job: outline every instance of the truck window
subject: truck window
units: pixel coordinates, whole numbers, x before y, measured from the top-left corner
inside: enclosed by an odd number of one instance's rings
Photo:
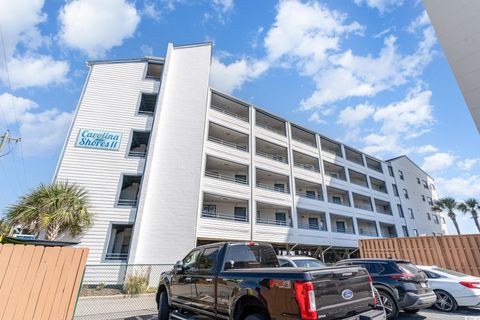
[[[212,248],[206,248],[200,258],[199,263],[199,267],[197,267],[201,270],[211,270],[211,271],[215,270],[216,265],[217,263],[217,259],[219,251],[219,247],[214,247]]]
[[[258,268],[274,267],[278,267],[278,261],[275,252],[272,247],[268,246],[256,245],[251,246],[249,245],[232,245],[227,247],[225,258],[224,270],[235,269]]]
[[[197,262],[200,251],[198,250],[193,250],[195,251],[191,251],[183,260],[183,267],[185,272],[191,269],[196,267]]]

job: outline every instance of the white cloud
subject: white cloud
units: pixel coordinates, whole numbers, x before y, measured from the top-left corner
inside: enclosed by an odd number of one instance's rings
[[[455,163],[456,157],[453,155],[449,153],[443,152],[438,152],[430,156],[425,157],[423,163],[421,167],[427,172],[438,171],[446,169],[450,167]]]
[[[124,0],[104,0],[100,1],[92,0],[73,0],[65,5],[61,10],[59,16],[61,27],[59,34],[60,39],[68,47],[81,50],[91,57],[101,57],[105,55],[106,51],[116,46],[122,45],[124,40],[133,36],[138,24],[141,20],[134,4]]]
[[[387,11],[391,11],[394,8],[403,5],[403,0],[354,0],[355,4],[359,6],[366,5],[372,9],[376,9],[382,14]]]
[[[309,122],[313,122],[317,124],[326,124],[327,122],[321,118],[319,112],[315,111],[309,116],[308,120]]]
[[[403,147],[398,135],[390,134],[383,134],[371,133],[361,139],[365,146],[363,149],[364,152],[371,154],[381,155],[382,154],[403,154],[408,152],[408,149]]]
[[[210,83],[214,87],[227,93],[230,93],[241,88],[246,81],[257,78],[265,72],[268,68],[268,64],[262,61],[249,60],[245,58],[239,59],[228,65],[221,62],[218,57],[213,57],[211,67]]]
[[[480,193],[480,175],[468,175],[466,176],[455,177],[450,179],[441,177],[435,179],[435,184],[437,187],[438,192],[441,197],[451,196],[459,200],[463,200],[472,197],[478,197]]]
[[[220,11],[224,13],[226,13],[234,9],[234,1],[232,0],[213,0],[212,3],[215,8]]]
[[[338,118],[337,123],[342,124],[348,127],[354,127],[369,117],[374,113],[375,109],[373,106],[366,104],[361,104],[354,107],[349,106],[341,111]]]
[[[424,12],[420,15],[413,21],[407,26],[407,31],[411,33],[415,33],[418,29],[427,26],[429,26],[431,23],[426,11],[422,11]]]
[[[470,159],[472,158],[468,158],[458,162],[458,167],[462,170],[468,170],[472,169],[478,162],[479,160],[478,158]]]
[[[39,112],[33,112],[38,108],[38,104],[29,99],[14,96],[7,93],[0,94],[0,113],[4,118],[4,122],[8,125],[18,124],[22,141],[22,145],[23,151],[26,156],[38,156],[47,155],[49,151],[57,150],[64,140],[73,115],[72,113],[62,112],[55,108],[46,110]]]
[[[417,153],[421,154],[437,152],[438,150],[439,149],[430,144],[427,145],[424,145],[416,148],[415,151]]]

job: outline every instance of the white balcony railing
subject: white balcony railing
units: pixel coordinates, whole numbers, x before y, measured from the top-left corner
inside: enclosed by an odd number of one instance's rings
[[[138,157],[145,158],[146,156],[147,151],[146,150],[142,151],[136,151],[132,150],[130,151],[129,151],[128,155],[132,157]]]
[[[233,176],[225,175],[215,172],[210,171],[206,171],[205,174],[206,178],[207,177],[218,179],[220,180],[232,182],[240,184],[248,185],[248,178],[241,178]]]
[[[121,199],[121,197],[118,201],[118,205],[121,206],[125,206],[136,207],[138,202],[138,200],[136,199]]]
[[[248,216],[235,216],[235,214],[222,213],[216,212],[211,212],[203,211],[202,213],[202,217],[205,218],[209,218],[216,219],[233,221],[248,222]]]
[[[294,166],[299,168],[315,172],[319,172],[319,168],[315,167],[314,165],[301,163],[297,162],[294,162]]]
[[[327,231],[327,227],[323,225],[323,226],[319,224],[303,223],[299,223],[299,224],[298,228],[301,229],[317,230],[320,231]]]
[[[280,135],[285,136],[285,133],[282,131],[272,127],[268,125],[263,123],[258,123],[257,121],[256,126],[258,126],[259,127],[275,133]]]
[[[294,140],[299,142],[310,146],[314,148],[316,148],[316,143],[306,140],[296,137],[292,136],[292,140]]]
[[[287,158],[286,156],[269,154],[261,151],[258,151],[257,149],[256,154],[259,156],[270,159],[276,161],[284,163],[288,163]]]
[[[107,253],[105,257],[105,260],[120,260],[124,261],[128,259],[128,253]]]
[[[224,140],[214,137],[210,136],[209,135],[208,140],[231,148],[232,148],[243,151],[248,152],[248,147],[245,145],[241,145],[237,144]]]
[[[300,197],[305,198],[317,200],[323,201],[323,197],[321,193],[317,193],[313,194],[305,192],[300,191],[296,191],[296,195]]]
[[[359,234],[363,236],[378,237],[378,235],[376,231],[362,230],[361,231],[360,229]]]
[[[259,182],[257,182],[256,185],[259,188],[265,189],[277,192],[284,193],[290,193],[289,190],[289,188],[282,187],[266,184]]]
[[[226,110],[220,107],[216,106],[212,104],[211,107],[213,109],[219,112],[235,118],[236,118],[245,122],[249,122],[249,121],[248,117],[243,116],[239,114]]]
[[[292,227],[293,226],[291,221],[289,222],[282,220],[274,220],[259,218],[256,219],[257,224],[275,225],[280,226]]]
[[[341,233],[351,234],[355,234],[354,230],[349,228],[338,228],[334,226],[332,228],[332,232]]]

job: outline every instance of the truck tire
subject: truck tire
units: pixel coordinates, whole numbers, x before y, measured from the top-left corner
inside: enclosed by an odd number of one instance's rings
[[[263,314],[255,314],[247,316],[244,320],[268,320],[268,317]]]
[[[168,299],[166,291],[162,291],[159,296],[158,309],[158,320],[169,320],[170,316],[170,308],[168,303]]]
[[[387,317],[388,320],[396,319],[398,318],[399,310],[397,303],[393,297],[390,294],[383,290],[378,290],[380,295],[381,301],[386,313]]]

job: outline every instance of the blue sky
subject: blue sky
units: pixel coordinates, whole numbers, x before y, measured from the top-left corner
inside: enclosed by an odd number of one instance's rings
[[[235,95],[302,125],[385,159],[405,153],[434,176],[440,196],[451,195],[460,200],[470,197],[480,198],[480,138],[427,16],[420,1],[379,0],[309,1],[252,1],[219,0],[205,1],[164,0],[127,0],[15,1],[0,0],[0,23],[4,41],[4,54],[0,55],[0,133],[9,128],[12,136],[22,136],[22,143],[8,145],[4,151],[13,151],[0,159],[0,213],[20,195],[26,193],[41,182],[50,182],[87,73],[85,60],[141,57],[147,55],[164,56],[168,42],[183,44],[210,41],[214,43],[211,83],[217,88]],[[470,218],[460,217],[462,232],[476,232]]]

